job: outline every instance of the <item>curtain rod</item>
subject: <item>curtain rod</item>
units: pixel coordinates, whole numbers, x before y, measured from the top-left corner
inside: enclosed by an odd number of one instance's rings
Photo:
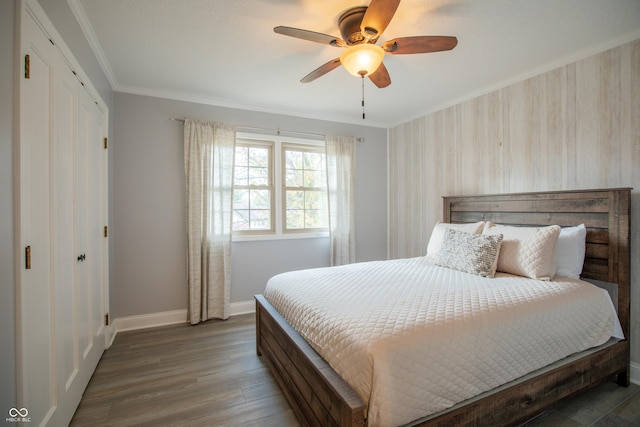
[[[273,129],[273,128],[239,125],[235,127],[241,131],[246,130],[251,130],[266,131],[275,132],[279,136],[284,133],[295,135],[305,135],[323,139],[327,136],[323,134],[296,131],[284,130],[279,128]],[[185,119],[175,118],[169,118],[169,120],[181,122],[185,123]],[[361,143],[365,142],[365,137],[358,137],[354,139]]]

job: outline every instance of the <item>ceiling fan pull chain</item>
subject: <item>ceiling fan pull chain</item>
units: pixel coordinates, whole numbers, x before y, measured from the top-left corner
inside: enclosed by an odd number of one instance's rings
[[[361,74],[362,88],[362,103],[361,101],[362,107],[362,119],[365,120],[365,108],[364,89],[364,74]]]

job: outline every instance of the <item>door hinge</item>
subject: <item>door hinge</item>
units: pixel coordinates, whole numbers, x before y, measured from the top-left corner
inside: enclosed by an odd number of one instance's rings
[[[104,149],[107,149],[108,147],[108,138],[106,137],[104,137]]]
[[[108,226],[104,226],[104,237],[108,237]]]
[[[25,268],[27,269],[31,269],[31,248],[30,246],[26,246],[25,249]]]
[[[27,53],[27,55],[25,55],[25,79],[30,79],[30,57]]]
[[[109,317],[109,313],[106,313],[105,316],[105,326],[109,326],[110,323],[108,322],[110,321]]]

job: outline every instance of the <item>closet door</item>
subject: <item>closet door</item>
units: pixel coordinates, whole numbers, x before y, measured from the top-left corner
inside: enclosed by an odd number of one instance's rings
[[[55,319],[53,305],[51,218],[51,152],[53,140],[53,106],[54,82],[57,54],[55,47],[44,37],[36,23],[29,16],[22,19],[23,61],[24,71],[20,86],[20,130],[19,161],[20,234],[21,268],[19,272],[18,295],[21,315],[18,324],[20,349],[18,383],[19,407],[27,408],[30,418],[38,425],[49,418],[55,409],[56,401],[54,393],[55,379],[53,361],[55,336],[54,331]]]
[[[107,311],[107,240],[104,236],[107,205],[106,180],[106,152],[104,145],[106,115],[69,67],[70,63],[44,32],[43,18],[31,9],[40,7],[34,2],[21,2],[21,46],[25,72],[20,77],[20,135],[18,148],[19,174],[17,193],[19,198],[19,248],[21,252],[18,285],[19,314],[17,335],[19,339],[18,358],[18,397],[17,408],[26,408],[31,425],[48,426],[68,425],[106,345],[106,330],[103,317]]]
[[[78,131],[75,146],[75,165],[74,169],[75,193],[76,204],[74,227],[76,255],[76,287],[75,302],[77,309],[77,334],[80,353],[84,354],[90,351],[92,343],[89,320],[92,306],[89,302],[91,289],[89,279],[92,256],[89,250],[89,184],[88,180],[89,160],[89,153],[92,129],[92,111],[91,100],[85,92],[80,90],[80,100],[78,112]]]
[[[72,416],[76,405],[73,400],[81,395],[84,388],[78,385],[78,376],[81,367],[78,356],[78,344],[76,336],[77,320],[77,305],[74,300],[76,289],[76,252],[74,238],[75,207],[74,186],[74,154],[76,135],[79,83],[60,56],[56,69],[54,100],[54,133],[52,165],[53,182],[53,213],[52,224],[53,246],[52,257],[54,268],[54,316],[52,320],[55,334],[55,387],[53,391],[57,401],[57,408],[52,414],[50,425],[62,424]]]
[[[95,155],[105,150],[101,147],[101,112],[85,90],[81,88],[79,92],[78,125],[78,133],[75,146],[75,216],[76,270],[76,287],[75,302],[77,309],[77,334],[81,366],[91,367],[85,372],[88,380],[104,349],[104,316],[106,312],[103,300],[103,259],[99,245],[104,239],[101,225],[105,224],[98,209],[102,209],[103,200],[107,196],[100,192],[100,184],[96,177]]]
[[[91,184],[89,217],[90,227],[90,235],[89,250],[91,254],[90,264],[91,266],[90,279],[91,293],[90,304],[92,304],[91,315],[91,331],[94,340],[100,340],[103,344],[96,343],[97,349],[104,349],[108,335],[106,325],[107,321],[106,317],[108,305],[108,231],[106,227],[108,223],[108,152],[106,146],[107,125],[108,121],[106,112],[103,112],[94,101],[92,107],[93,134],[89,154],[89,180]]]

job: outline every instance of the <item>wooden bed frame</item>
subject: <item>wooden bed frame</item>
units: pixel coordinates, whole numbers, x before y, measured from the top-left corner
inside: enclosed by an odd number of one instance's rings
[[[618,284],[617,309],[625,336],[630,334],[629,261],[630,188],[613,189],[545,192],[493,195],[444,197],[443,221],[457,223],[488,221],[503,224],[530,226],[558,225],[571,226],[583,223],[587,226],[586,256],[581,278]],[[593,351],[587,351],[532,374],[427,418],[418,420],[410,425],[443,426],[513,425],[523,422],[558,401],[616,376],[618,383],[625,386],[629,385],[630,348],[628,340],[613,341]],[[366,405],[326,362],[321,358],[266,300],[262,295],[256,295],[257,351],[270,368],[300,422],[310,426],[366,426]]]

